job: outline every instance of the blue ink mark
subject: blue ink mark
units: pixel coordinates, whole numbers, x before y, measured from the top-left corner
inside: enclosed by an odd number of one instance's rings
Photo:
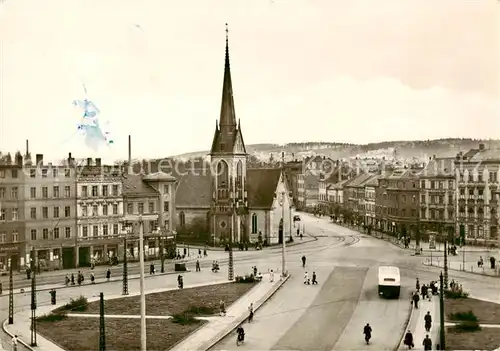
[[[77,125],[77,130],[82,132],[85,137],[85,144],[96,152],[102,145],[108,146],[114,143],[110,136],[109,132],[103,131],[100,125],[98,116],[101,112],[92,101],[85,99],[83,100],[74,100],[72,105],[78,108],[83,112],[81,123]]]

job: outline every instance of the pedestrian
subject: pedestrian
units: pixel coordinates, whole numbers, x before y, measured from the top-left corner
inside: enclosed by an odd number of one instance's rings
[[[90,278],[91,280],[91,284],[95,284],[95,279],[94,272],[91,272]]]
[[[423,299],[424,299],[428,296],[426,296],[427,292],[427,287],[424,283],[421,288],[421,294]]]
[[[200,263],[198,259],[196,262],[196,272],[200,272],[201,270]]]
[[[422,345],[424,346],[424,350],[427,351],[431,351],[432,349],[432,343],[431,339],[430,339],[428,334],[427,334],[423,341]]]
[[[258,271],[256,266],[253,267],[253,272],[254,276],[257,276]]]
[[[220,316],[225,316],[226,314],[225,306],[225,302],[221,299],[219,305],[220,312]]]
[[[204,250],[204,256],[207,257],[208,256],[206,247]]]
[[[178,279],[178,285],[179,289],[183,289],[183,279],[182,275],[178,275],[177,281]]]
[[[430,286],[427,287],[427,293],[426,291],[428,299],[430,302],[433,294],[432,287]]]
[[[273,270],[270,270],[269,277],[270,282],[274,282],[274,274]]]
[[[316,273],[314,272],[313,271],[312,278],[312,282],[313,286],[314,284],[318,284],[317,279]]]
[[[110,269],[108,269],[106,275],[107,280],[109,283],[110,279],[111,273]]]
[[[429,310],[425,316],[424,315],[425,328],[427,332],[429,332],[431,328],[432,320],[432,318],[430,314],[430,312]]]
[[[414,309],[418,309],[418,303],[420,299],[418,291],[416,291],[413,295],[412,299],[414,307],[416,308]]]
[[[150,266],[150,275],[154,275],[155,273],[155,267],[154,263],[151,263]]]
[[[253,307],[253,303],[251,303],[248,308],[249,312],[248,322],[251,323],[253,321],[254,311]]]
[[[75,278],[73,272],[71,275],[71,285],[75,285]]]
[[[198,249],[198,257],[201,258],[202,258],[202,254],[201,249]]]
[[[302,266],[304,269],[306,262],[306,258],[304,254],[301,259],[302,261]]]
[[[305,272],[304,277],[304,284],[305,284],[309,285],[310,283],[308,276],[308,274],[309,273]]]
[[[413,336],[410,330],[409,329],[405,335],[404,342],[404,344],[410,349],[412,349],[414,346],[413,340]]]
[[[17,351],[18,341],[18,337],[19,336],[15,335],[14,336],[11,340],[12,349],[13,351]]]
[[[70,280],[67,274],[65,277],[65,285],[68,286],[70,282]]]
[[[416,279],[416,290],[419,291],[420,291],[420,284],[418,276]]]

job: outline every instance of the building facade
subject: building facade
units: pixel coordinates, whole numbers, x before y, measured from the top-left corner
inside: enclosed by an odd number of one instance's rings
[[[380,175],[376,175],[370,179],[365,183],[365,200],[364,198],[365,204],[365,224],[376,228],[376,189],[378,186]]]

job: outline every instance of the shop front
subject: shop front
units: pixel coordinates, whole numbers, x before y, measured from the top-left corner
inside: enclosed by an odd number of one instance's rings
[[[23,267],[25,262],[22,254],[24,250],[24,246],[20,243],[0,243],[0,269],[1,275],[8,274],[9,270],[9,265],[11,261],[12,263],[13,271],[19,272]]]

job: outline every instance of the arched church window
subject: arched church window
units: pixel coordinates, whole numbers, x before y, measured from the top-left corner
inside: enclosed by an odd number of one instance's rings
[[[185,225],[185,215],[183,211],[182,210],[179,214],[179,223],[181,227],[184,227]]]
[[[217,166],[217,188],[218,198],[222,198],[223,199],[228,198],[229,178],[229,168],[227,163],[223,160],[220,160]]]
[[[252,216],[251,224],[252,234],[253,234],[257,233],[258,227],[257,222],[258,224],[258,220],[257,215],[255,212]]]

